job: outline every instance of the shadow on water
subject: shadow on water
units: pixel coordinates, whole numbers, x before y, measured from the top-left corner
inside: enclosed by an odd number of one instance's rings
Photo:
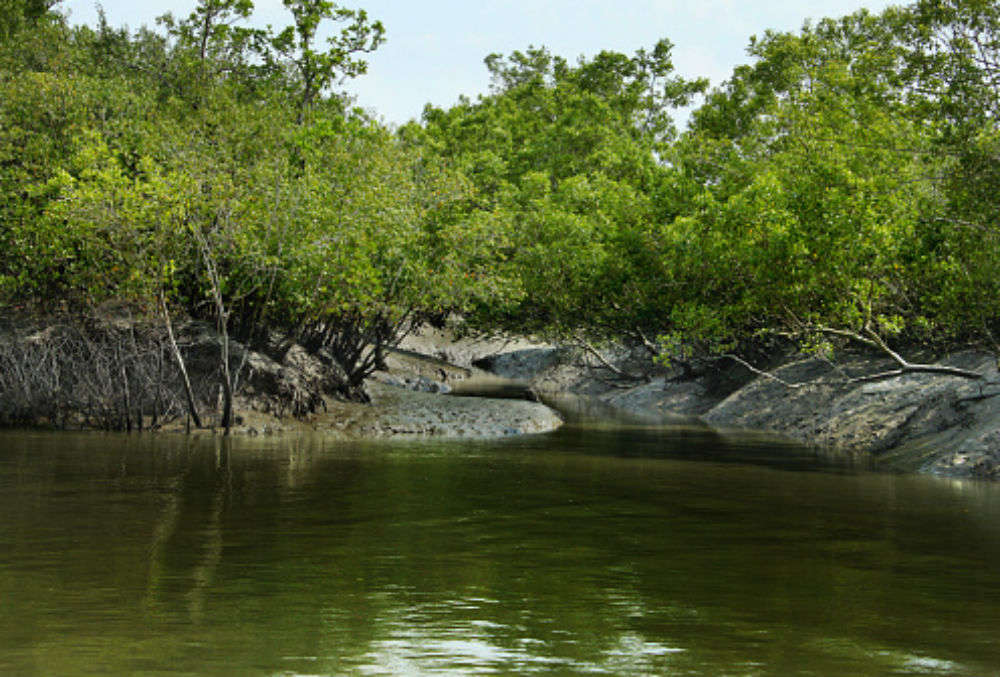
[[[463,383],[453,394],[464,396],[537,400],[557,411],[566,423],[560,430],[546,435],[544,443],[548,449],[554,446],[572,453],[607,455],[611,449],[619,457],[680,459],[724,463],[742,463],[790,470],[836,472],[859,472],[879,469],[870,455],[802,445],[774,435],[750,431],[714,429],[697,417],[650,410],[618,408],[598,398],[553,391],[536,391],[525,381],[501,379],[477,380]]]
[[[671,424],[663,425],[641,425],[604,422],[596,424],[571,422],[551,435],[555,438],[554,444],[581,453],[597,455],[608,455],[610,450],[620,458],[669,459],[708,463],[753,465],[785,470],[837,473],[855,473],[879,470],[870,457],[845,453],[834,450],[806,446],[764,435],[741,431],[720,431],[709,428]]]

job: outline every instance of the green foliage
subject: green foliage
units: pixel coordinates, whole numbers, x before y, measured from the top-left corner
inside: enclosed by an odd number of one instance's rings
[[[380,21],[370,22],[365,11],[345,9],[328,0],[282,0],[283,4],[293,15],[295,23],[269,39],[271,50],[267,56],[270,62],[290,73],[294,101],[298,107],[300,119],[312,106],[318,95],[343,78],[353,78],[366,72],[367,63],[354,55],[372,52],[384,41],[384,28]],[[329,49],[323,51],[316,48],[315,40],[318,27],[323,20],[346,24],[339,34],[328,38]]]
[[[490,95],[424,111],[423,121],[392,132],[359,113],[349,113],[335,89],[341,80],[365,73],[364,56],[382,44],[385,29],[365,13],[322,0],[283,0],[292,22],[281,30],[250,28],[251,0],[200,0],[186,17],[163,16],[157,30],[70,27],[48,4],[7,0],[0,17],[0,302],[7,306],[53,299],[86,306],[121,298],[150,309],[161,298],[192,315],[211,317],[247,340],[264,324],[343,351],[354,380],[374,366],[373,355],[415,320],[460,311],[484,327],[636,338],[661,334],[666,351],[726,351],[763,332],[797,333],[808,348],[829,349],[814,331],[818,325],[874,330],[901,338],[990,340],[1000,328],[1000,138],[996,90],[1000,19],[996,4],[977,0],[920,0],[907,7],[822,20],[795,33],[769,32],[750,43],[751,62],[706,97],[685,133],[678,135],[670,111],[691,102],[707,84],[675,77],[667,39],[631,55],[608,51],[571,63],[539,47],[485,58],[493,82]],[[324,21],[342,26],[323,48],[315,40]]]
[[[487,59],[494,91],[474,103],[465,99],[450,110],[426,109],[423,127],[402,132],[455,164],[478,188],[470,213],[487,212],[510,224],[510,247],[496,256],[522,293],[514,304],[479,308],[482,321],[568,333],[584,330],[621,336],[635,330],[685,337],[706,349],[723,350],[761,331],[792,331],[808,338],[808,328],[819,325],[877,329],[888,335],[927,337],[988,337],[997,321],[997,152],[995,74],[999,14],[993,4],[970,0],[928,1],[874,15],[864,11],[806,26],[797,34],[769,32],[749,44],[754,63],[739,68],[694,114],[690,130],[677,139],[669,122],[668,107],[686,102],[701,84],[672,79],[667,41],[632,57],[608,52],[572,65],[540,48]]]
[[[8,42],[20,33],[35,28],[44,21],[52,18],[51,10],[61,0],[0,0],[0,44]]]
[[[245,0],[203,0],[186,19],[162,18],[167,35],[113,29],[103,18],[96,29],[69,29],[58,59],[18,61],[27,52],[7,53],[19,66],[0,70],[0,304],[9,305],[59,299],[76,306],[94,306],[112,298],[152,312],[161,300],[192,315],[210,317],[247,340],[264,324],[294,333],[332,325],[349,332],[372,325],[383,332],[362,339],[392,342],[406,320],[458,310],[506,289],[496,272],[490,248],[506,236],[498,221],[461,210],[471,194],[468,181],[441,161],[364,118],[344,114],[333,86],[340,77],[360,74],[365,64],[357,57],[381,42],[382,25],[330,3],[287,3],[297,23],[278,35],[238,28],[253,7]],[[311,44],[320,20],[349,23],[324,53]]]
[[[903,333],[915,337],[981,335],[995,319],[996,246],[990,226],[958,232],[953,205],[975,203],[979,216],[992,199],[963,166],[974,144],[964,144],[961,153],[943,150],[942,139],[952,137],[946,112],[930,114],[931,100],[915,95],[926,87],[913,78],[923,45],[901,38],[903,25],[913,28],[913,13],[893,9],[876,18],[866,12],[805,27],[799,35],[770,33],[750,45],[758,62],[742,68],[695,113],[691,130],[676,147],[676,163],[704,193],[687,194],[688,213],[672,225],[678,252],[689,254],[671,267],[696,276],[685,279],[671,317],[682,331],[715,338],[743,336],[757,328],[802,330],[815,325],[870,327],[891,335]],[[988,162],[978,163],[977,179],[989,178]],[[933,105],[945,107],[948,97],[939,96]]]
[[[655,254],[655,224],[669,207],[658,198],[670,172],[659,160],[675,134],[668,110],[685,103],[706,85],[703,81],[688,82],[673,76],[669,42],[661,41],[650,51],[640,50],[632,57],[608,51],[573,65],[539,47],[505,57],[494,54],[485,59],[493,79],[493,93],[477,102],[464,101],[448,111],[427,108],[422,129],[403,129],[403,136],[421,144],[453,164],[471,180],[477,191],[467,210],[471,219],[505,223],[509,234],[493,254],[509,288],[520,292],[498,304],[481,304],[478,316],[485,323],[569,333],[584,323],[593,328],[614,322],[632,326],[656,324],[650,304],[655,298],[643,282],[657,277],[659,262]]]

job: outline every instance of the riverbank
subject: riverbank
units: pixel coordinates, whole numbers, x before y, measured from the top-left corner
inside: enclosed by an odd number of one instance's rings
[[[639,374],[648,355],[614,348],[598,359],[577,348],[560,347],[523,338],[504,342],[481,340],[453,341],[446,331],[427,329],[404,341],[403,348],[450,361],[461,369],[482,371],[510,380],[561,410],[566,405],[557,401],[560,394],[579,395],[607,407],[605,415],[659,424],[704,425],[732,435],[767,434],[811,446],[872,457],[892,468],[957,477],[1000,479],[1000,376],[995,355],[970,349],[944,355],[916,354],[922,363],[951,367],[983,375],[976,380],[940,373],[910,373],[868,381],[864,378],[893,370],[899,365],[884,356],[845,348],[835,362],[787,349],[766,359],[760,374],[733,360],[708,361],[696,370],[660,368],[646,371],[646,381],[629,384],[611,380],[614,371]]]
[[[587,393],[621,411],[650,418],[690,417],[722,432],[771,434],[803,444],[870,456],[893,468],[950,476],[1000,479],[1000,376],[995,355],[970,349],[946,355],[921,355],[921,362],[975,372],[983,376],[976,380],[939,373],[910,373],[866,382],[865,377],[890,371],[899,365],[886,358],[858,352],[846,352],[835,362],[791,351],[773,356],[760,374],[735,361],[724,359],[690,373],[666,369],[651,375],[646,383],[613,386],[599,378],[601,368],[588,377],[567,351],[537,346],[494,356],[490,361],[499,375],[527,379],[536,388],[563,388]],[[628,352],[619,351],[618,368],[627,369]]]
[[[171,338],[161,325],[114,317],[25,318],[0,324],[0,425],[71,430],[163,431],[202,434],[221,434],[223,401],[220,383],[221,338],[208,323],[192,321],[178,323]],[[314,353],[277,335],[270,335],[253,350],[232,339],[228,346],[230,373],[236,373],[230,434],[249,435],[313,432],[336,438],[411,436],[484,438],[547,432],[563,424],[555,411],[538,402],[508,399],[444,397],[456,384],[470,378],[489,378],[488,373],[467,363],[486,355],[523,345],[516,340],[473,339],[455,340],[428,328],[403,349],[387,351],[385,368],[373,374],[363,385],[363,403],[344,396],[345,371],[325,350]],[[175,343],[184,363],[200,427],[193,420],[173,347]],[[435,357],[432,343],[455,352]]]
[[[558,428],[575,407],[601,411],[603,416],[660,425],[702,425],[733,434],[762,433],[809,445],[875,457],[895,468],[953,476],[1000,479],[1000,377],[994,355],[970,350],[946,355],[920,355],[921,362],[959,368],[983,375],[978,381],[939,373],[913,373],[871,381],[859,379],[894,367],[887,358],[847,350],[835,363],[790,351],[772,355],[757,374],[733,359],[707,362],[695,370],[652,368],[645,356],[646,379],[632,382],[612,381],[613,372],[640,373],[644,357],[623,349],[610,350],[599,359],[578,348],[560,347],[522,337],[458,337],[447,329],[425,326],[388,353],[384,370],[373,373],[364,386],[370,403],[346,401],[337,393],[338,367],[328,356],[313,355],[300,346],[284,343],[253,352],[234,342],[230,346],[232,364],[241,368],[232,433],[248,435],[313,432],[336,438],[383,437],[496,437],[547,432]],[[193,430],[169,351],[155,328],[113,321],[100,324],[52,324],[15,331],[7,325],[0,339],[0,423],[69,429],[96,428],[185,432]],[[190,321],[177,329],[203,421],[202,432],[219,433],[218,338],[209,325]]]

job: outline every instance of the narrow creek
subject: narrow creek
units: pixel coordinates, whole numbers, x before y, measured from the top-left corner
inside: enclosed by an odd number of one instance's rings
[[[764,440],[723,436],[695,427],[615,422],[585,415],[552,434],[488,441],[336,442],[313,437],[234,438],[19,432],[0,432],[0,675],[422,675],[427,674],[1000,675],[1000,486],[876,471],[856,462]]]

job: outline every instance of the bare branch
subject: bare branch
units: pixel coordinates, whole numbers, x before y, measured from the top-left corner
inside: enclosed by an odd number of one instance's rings
[[[873,375],[855,378],[848,381],[853,383],[874,381],[912,373],[927,373],[958,377],[977,381],[985,376],[981,373],[954,367],[933,364],[911,363],[889,347],[879,334],[870,328],[866,327],[865,331],[868,337],[853,331],[821,326],[811,328],[832,335],[844,337],[874,348],[884,353],[899,365],[900,369],[888,371]]]
[[[865,337],[853,331],[840,329],[824,326],[812,326],[807,328],[827,334],[847,338],[861,343],[880,350],[881,346],[873,340]]]
[[[757,368],[741,358],[733,354],[720,355],[720,358],[727,358],[736,362],[753,373],[757,375],[776,382],[789,389],[798,389],[809,385],[804,383],[794,384],[789,382],[769,372]]]
[[[877,332],[868,327],[865,330],[877,347],[884,352],[899,365],[904,371],[911,366],[905,359],[889,347]]]
[[[611,372],[619,378],[630,381],[640,381],[649,382],[649,375],[635,375],[627,373],[614,365],[595,347],[587,341],[577,336],[575,342],[569,345],[580,348],[597,359],[601,366]]]

